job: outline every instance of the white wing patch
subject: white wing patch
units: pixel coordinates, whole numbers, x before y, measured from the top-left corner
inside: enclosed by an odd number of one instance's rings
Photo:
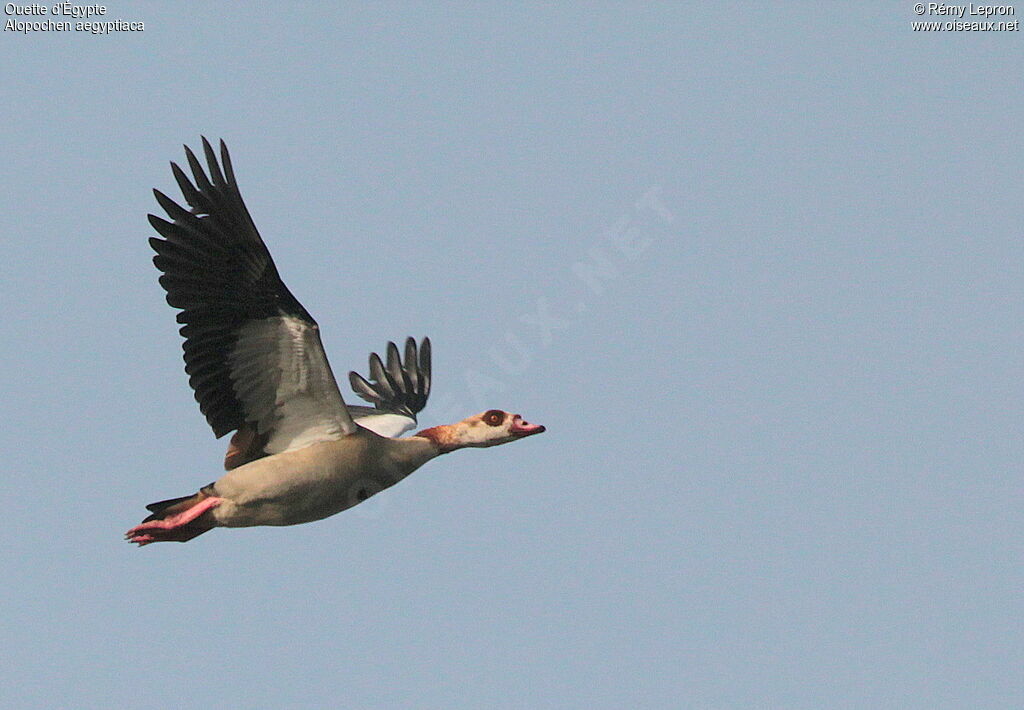
[[[404,433],[412,430],[416,425],[416,421],[408,416],[391,413],[384,413],[380,414],[372,414],[357,418],[357,424],[383,437],[397,438]]]

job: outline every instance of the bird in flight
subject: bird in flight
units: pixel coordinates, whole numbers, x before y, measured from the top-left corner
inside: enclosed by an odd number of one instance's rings
[[[206,138],[201,139],[207,170],[186,145],[185,152],[192,179],[174,162],[170,166],[188,209],[154,189],[155,198],[170,219],[149,215],[150,224],[162,238],[150,238],[168,304],[179,310],[185,369],[201,410],[218,438],[234,431],[223,463],[227,473],[194,494],[149,504],[150,515],[126,533],[127,540],[140,546],[163,541],[185,542],[216,527],[281,526],[311,522],[336,514],[397,483],[431,459],[456,450],[500,445],[544,432],[545,428],[506,411],[494,408],[453,424],[430,427],[408,437],[431,390],[431,342],[406,339],[402,352],[390,341],[383,359],[376,352],[369,356],[368,380],[354,371],[349,374],[350,387],[371,406],[346,405],[322,347],[318,324],[286,287],[240,195],[227,147],[220,141],[220,160]]]

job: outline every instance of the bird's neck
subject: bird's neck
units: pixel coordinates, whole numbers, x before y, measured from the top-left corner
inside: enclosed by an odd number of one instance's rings
[[[431,446],[436,450],[436,455],[445,454],[463,447],[456,434],[456,428],[452,425],[438,425],[421,431],[409,438],[412,439],[420,439],[430,442]]]

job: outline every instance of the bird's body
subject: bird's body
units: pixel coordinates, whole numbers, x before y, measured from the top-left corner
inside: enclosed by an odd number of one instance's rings
[[[290,525],[315,521],[338,513],[395,484],[439,454],[438,448],[431,440],[421,437],[394,439],[380,436],[365,428],[361,428],[351,435],[256,460],[229,471],[213,484],[214,494],[226,500],[211,512],[218,524],[227,527],[244,527],[260,525]]]
[[[241,198],[226,147],[221,141],[220,162],[209,143],[202,139],[209,176],[189,148],[185,148],[194,183],[172,162],[172,171],[191,209],[186,210],[158,191],[153,193],[172,221],[150,215],[150,223],[164,239],[150,239],[169,305],[179,308],[186,371],[200,407],[217,436],[234,432],[224,462],[227,473],[195,494],[147,505],[152,514],[125,535],[139,546],[161,541],[187,541],[215,527],[279,526],[306,523],[334,515],[399,482],[435,456],[462,448],[495,446],[545,431],[501,410],[489,410],[451,425],[434,426],[410,437],[398,438],[415,427],[417,414],[426,404],[431,386],[431,343],[407,338],[403,354],[390,342],[384,360],[374,352],[369,359],[370,380],[350,371],[349,379],[354,392],[374,406],[346,406],[322,348],[318,324],[285,286]]]

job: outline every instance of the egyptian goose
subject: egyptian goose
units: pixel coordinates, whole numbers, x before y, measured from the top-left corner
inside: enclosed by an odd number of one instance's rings
[[[405,341],[404,358],[394,343],[388,343],[385,362],[375,353],[370,355],[369,380],[352,371],[349,384],[372,407],[346,406],[323,349],[317,323],[286,287],[240,196],[226,145],[220,141],[220,162],[206,138],[202,138],[208,174],[187,145],[185,151],[194,182],[174,163],[170,165],[190,211],[155,189],[156,200],[172,221],[149,214],[150,225],[164,238],[150,238],[168,303],[179,310],[186,372],[200,408],[218,438],[234,431],[225,459],[226,474],[192,495],[149,504],[150,515],[126,533],[126,539],[141,546],[160,541],[185,542],[215,527],[278,526],[310,522],[336,514],[397,483],[431,459],[457,449],[499,445],[546,431],[543,426],[526,422],[519,416],[495,408],[453,424],[432,427],[407,437],[429,396],[431,381],[431,348],[429,339]]]

